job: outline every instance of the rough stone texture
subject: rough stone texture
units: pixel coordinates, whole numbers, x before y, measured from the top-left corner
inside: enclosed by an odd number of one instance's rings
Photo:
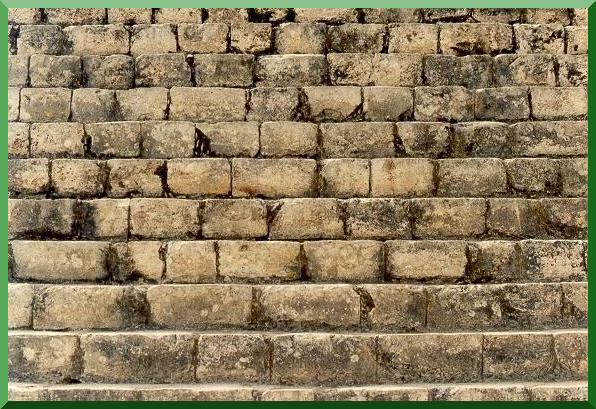
[[[587,400],[588,252],[588,9],[384,8],[23,8],[8,10],[8,251],[9,399],[20,400]]]

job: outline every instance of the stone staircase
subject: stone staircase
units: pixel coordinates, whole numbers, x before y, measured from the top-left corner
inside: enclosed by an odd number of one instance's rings
[[[9,400],[587,400],[587,11],[582,9],[11,9],[9,15]]]

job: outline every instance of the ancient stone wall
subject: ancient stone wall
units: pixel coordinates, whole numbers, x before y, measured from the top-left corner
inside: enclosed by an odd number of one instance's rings
[[[11,399],[498,399],[587,399],[587,10],[579,9],[11,9],[9,16],[9,370]]]

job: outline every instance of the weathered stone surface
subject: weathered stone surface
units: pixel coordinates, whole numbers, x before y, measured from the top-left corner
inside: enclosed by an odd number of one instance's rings
[[[297,86],[320,85],[324,83],[324,79],[327,70],[325,57],[322,55],[289,55],[272,55],[259,57],[256,62],[255,71],[256,84],[259,86],[274,87],[287,86]]]
[[[539,158],[528,159],[524,158],[518,158],[505,161],[509,183],[512,188],[518,192],[531,193],[556,193],[559,175],[558,163],[549,159]]]
[[[129,42],[129,34],[123,25],[117,24],[110,24],[106,25],[92,25],[72,26],[64,28],[66,47],[70,54],[77,55],[103,55],[126,54],[130,51]]]
[[[203,24],[185,23],[178,25],[178,41],[182,51],[198,53],[225,53],[227,48],[227,38],[229,30],[228,25],[221,23],[212,23],[208,22]]]
[[[301,197],[313,196],[315,189],[316,161],[312,159],[293,159],[286,158],[282,159],[232,159],[232,197],[263,197],[268,198]]]
[[[414,116],[417,121],[454,121],[459,122],[472,120],[474,116],[474,95],[471,91],[459,86],[443,86],[441,87],[418,87],[415,89],[414,104]]]
[[[503,87],[496,89],[482,89],[475,92],[475,118],[482,120],[496,120],[503,121],[524,120],[529,118],[530,114],[530,104],[527,88],[509,87]]]
[[[518,54],[514,55],[499,55],[495,57],[495,82],[500,86],[509,86],[534,85],[552,86],[556,85],[555,59],[552,55],[534,54]]]
[[[94,88],[111,89],[125,89],[132,88],[134,83],[134,59],[128,55],[117,55],[97,56],[82,56],[82,67],[86,82],[86,86]]]
[[[448,154],[450,147],[450,132],[452,128],[447,124],[436,122],[401,122],[396,124],[397,132],[397,140],[398,146],[402,148],[407,155],[421,157],[425,156],[432,157],[442,157]]]
[[[520,242],[521,257],[524,262],[523,268],[527,271],[528,276],[535,280],[540,280],[541,282],[556,281],[587,281],[587,274],[584,256],[587,250],[586,243],[582,241],[545,241],[525,240]]]
[[[269,238],[275,240],[282,239],[280,240],[291,239],[297,240],[327,238],[325,239],[339,239],[344,237],[344,226],[342,218],[342,212],[338,201],[334,199],[316,199],[302,198],[300,199],[287,199],[280,201],[278,206],[273,209],[274,214],[270,227]]]
[[[343,8],[319,8],[315,9],[309,8],[296,8],[294,10],[297,23],[298,22],[322,22],[336,24],[350,22],[357,22],[357,12],[355,9]]]
[[[431,196],[434,189],[433,170],[433,165],[430,160],[426,159],[410,158],[397,158],[393,159],[371,159],[371,195],[374,197],[394,197]]]
[[[411,89],[402,87],[366,87],[362,89],[363,104],[362,109],[366,120],[373,121],[399,121],[410,118],[413,112],[413,93]]]
[[[516,42],[516,48],[518,53],[527,54],[541,53],[560,54],[564,54],[564,27],[559,24],[520,24],[514,26]]]
[[[115,262],[111,265],[111,276],[116,281],[125,281],[137,279],[152,282],[156,282],[161,280],[164,274],[165,268],[165,260],[163,260],[163,255],[167,245],[158,241],[129,241],[115,243],[111,244],[112,256]]]
[[[141,88],[116,91],[116,96],[119,112],[123,120],[128,121],[162,120],[166,119],[166,115],[169,104],[168,97],[168,90],[164,88],[156,88]]]
[[[228,285],[202,284],[200,285],[166,285],[149,287],[147,291],[147,300],[151,308],[151,321],[159,327],[168,328],[197,328],[215,326],[220,328],[224,326],[238,326],[247,325],[251,319],[251,304],[252,294],[250,286],[236,285]]]
[[[254,61],[254,56],[250,55],[204,54],[206,55],[198,55],[194,56],[194,60],[195,80],[198,86],[221,87],[248,87],[253,85],[253,76],[252,74]]]
[[[140,24],[132,26],[130,33],[130,53],[134,56],[144,54],[151,54],[172,53],[177,51],[177,41],[173,26],[169,24]],[[184,39],[183,33],[179,39]]]
[[[231,334],[227,335],[213,334],[206,334],[198,337],[196,348],[197,352],[196,379],[200,382],[265,382],[269,380],[270,362],[270,347],[263,336],[259,334]]]
[[[561,319],[561,292],[558,284],[530,283],[529,284],[475,285],[465,285],[441,286],[428,290],[428,311],[427,328],[437,330],[445,330],[456,328],[460,330],[533,329],[540,329],[557,327]]]
[[[120,23],[128,25],[141,24],[148,24],[151,22],[152,8],[108,8],[107,13],[108,23]]]
[[[268,157],[299,156],[311,157],[317,152],[317,136],[318,128],[316,124],[283,121],[281,122],[265,122],[260,125],[260,152],[263,156]]]
[[[286,281],[300,279],[302,266],[300,256],[301,247],[299,243],[276,241],[261,242],[251,241],[218,241],[219,266],[218,273],[225,281],[241,280],[246,281]]]
[[[481,379],[482,365],[482,336],[474,334],[409,334],[405,335],[382,335],[378,338],[379,352],[379,369],[378,376],[380,381],[388,383],[409,382],[473,382]]]
[[[577,330],[577,331],[562,333],[554,333],[554,343],[555,353],[558,365],[558,373],[567,379],[571,379],[586,380],[588,373],[588,356],[587,331]]]
[[[12,274],[17,278],[44,281],[71,281],[84,280],[91,281],[106,278],[108,273],[105,268],[105,258],[108,244],[103,242],[31,241],[12,241],[12,251],[13,263]]]
[[[454,241],[388,241],[387,246],[387,278],[398,282],[427,282],[431,281],[448,282],[454,282],[459,280],[465,275],[467,266],[466,247],[465,243]]]
[[[372,282],[379,281],[383,278],[384,262],[383,246],[381,242],[371,241],[366,240],[345,242],[341,241],[325,241],[304,242],[303,246],[306,263],[305,274],[310,280],[317,281],[346,282]]]
[[[212,156],[237,157],[255,157],[259,151],[259,124],[256,122],[219,122],[217,123],[197,123],[196,127],[199,132],[200,141],[203,145],[203,154],[207,154]]]
[[[587,85],[588,77],[588,60],[586,55],[558,55],[559,73],[558,78],[561,86],[583,86]]]
[[[482,88],[491,86],[493,82],[493,58],[486,55],[470,55],[461,57],[449,55],[430,55],[425,56],[424,65],[425,84],[432,86],[464,86],[470,88]]]
[[[16,47],[19,55],[29,55],[40,54],[57,55],[61,54],[64,49],[66,44],[73,41],[69,34],[73,29],[67,29],[63,31],[58,25],[24,25],[19,28],[19,34],[16,40]]]
[[[9,225],[8,232],[9,238],[43,237],[43,236],[56,238],[67,237],[72,233],[74,226],[74,211],[75,201],[67,199],[58,199],[54,200],[40,199],[33,200],[27,199],[9,199],[8,204],[8,217]]]
[[[328,121],[336,122],[349,120],[359,116],[359,112],[362,108],[362,97],[360,88],[356,87],[339,87],[324,86],[320,87],[304,87],[303,89],[308,107],[308,117],[315,122]]]
[[[361,53],[380,53],[383,49],[385,34],[385,26],[381,24],[367,24],[348,23],[336,26],[329,26],[327,29],[327,49],[332,52]]]
[[[466,199],[451,198],[449,199],[414,199],[411,203],[411,211],[414,216],[413,228],[412,235],[415,237],[426,238],[445,238],[468,237],[483,234],[485,231],[485,200],[474,198]]]
[[[265,327],[278,328],[355,328],[360,323],[359,310],[360,312],[359,302],[360,298],[350,285],[302,284],[288,286],[281,285],[263,286],[259,288],[258,297],[257,322]]]
[[[29,60],[30,72],[30,83],[32,87],[58,87],[75,88],[80,86],[82,81],[81,62],[80,57],[76,56],[62,56],[40,55],[32,55]]]
[[[270,24],[266,23],[255,23],[235,22],[231,24],[230,33],[230,45],[232,49],[244,53],[261,53],[270,49],[271,43],[272,29]]]
[[[145,324],[147,310],[145,304],[143,290],[125,286],[69,285],[53,285],[51,286],[36,286],[33,313],[33,328],[37,330],[72,330],[107,329],[113,330],[126,328],[127,329],[141,327]],[[88,310],[90,305],[94,306],[91,313],[81,315],[81,311]]]
[[[275,28],[275,50],[280,54],[322,54],[325,52],[326,30],[326,25],[322,23],[284,23]]]
[[[588,32],[587,27],[565,27],[566,43],[566,54],[588,54]]]
[[[140,133],[142,142],[141,153],[141,157],[152,158],[177,158],[192,157],[194,153],[195,137],[195,127],[193,123],[180,121],[148,121],[141,123]]]
[[[58,159],[52,161],[51,180],[52,186],[57,194],[64,197],[88,197],[101,195],[104,191],[104,185],[106,178],[106,173],[103,163],[93,160],[78,160]]]
[[[71,90],[63,88],[22,88],[20,95],[20,101],[19,120],[25,122],[64,122],[68,120],[70,114],[71,102]]]
[[[10,283],[8,286],[8,329],[26,328],[31,326],[32,322],[33,285],[21,283]]]
[[[113,159],[106,162],[109,170],[107,193],[109,197],[126,197],[130,196],[157,197],[161,196],[163,192],[163,187],[161,182],[160,171],[164,167],[164,162],[160,160],[138,159]]]
[[[218,200],[209,200],[205,201],[202,230],[203,236],[209,238],[228,238],[233,239],[266,237],[268,232],[267,219],[267,210],[264,203],[259,200],[241,199],[229,200],[222,199]]]
[[[231,193],[231,169],[230,164],[227,159],[204,158],[199,159],[175,159],[167,161],[167,172],[168,188],[174,195],[190,197],[219,196],[225,196]]]
[[[369,193],[370,167],[369,161],[365,159],[355,159],[348,158],[344,159],[327,159],[323,161],[320,170],[321,196],[330,197],[346,198],[355,197],[366,197]]]
[[[172,241],[167,244],[166,267],[166,280],[177,283],[210,283],[215,281],[217,273],[217,265],[215,247],[214,242],[208,241]]]
[[[506,24],[498,23],[463,23],[453,24],[448,23],[439,25],[440,34],[439,37],[440,41],[439,47],[443,54],[457,55],[480,54],[496,54],[511,51],[513,47],[513,32],[512,27]]]
[[[506,193],[507,189],[507,175],[503,161],[499,159],[490,158],[482,159],[471,158],[469,159],[444,159],[437,161],[438,167],[436,176],[438,180],[437,189],[437,195],[452,197],[462,196],[469,197],[475,197],[488,196]]]
[[[376,368],[374,349],[374,338],[366,335],[314,334],[308,334],[280,335],[273,340],[273,359],[272,382],[284,384],[333,385],[341,385],[364,384],[375,378]]]
[[[85,212],[85,220],[80,224],[79,231],[79,235],[85,238],[100,238],[104,239],[113,238],[126,239],[128,234],[128,223],[129,199],[109,199],[98,199],[83,201],[80,202],[78,211]]]
[[[23,195],[38,194],[46,192],[50,188],[49,169],[49,160],[45,159],[13,159],[8,161],[8,179],[9,193],[12,195]]]
[[[13,381],[62,382],[67,382],[78,377],[78,370],[75,356],[78,352],[78,337],[73,335],[42,334],[37,335],[19,334],[11,334],[8,338],[8,358],[9,378]]]
[[[236,89],[212,87],[208,88],[191,88],[175,87],[170,90],[170,115],[169,119],[174,120],[202,121],[209,122],[232,121],[243,121],[245,116],[245,99],[246,97],[244,89]]]
[[[410,224],[408,216],[409,208],[407,201],[396,199],[352,199],[347,201],[346,208],[347,217],[346,224],[347,233],[351,238],[358,239],[387,239],[410,238]]]
[[[201,16],[202,9],[194,8],[161,8],[156,10],[155,15],[155,19],[157,23],[202,23],[202,14]]]
[[[422,329],[425,323],[426,311],[426,296],[423,288],[419,287],[403,285],[389,285],[379,284],[377,285],[366,285],[358,288],[361,294],[362,301],[368,303],[370,310],[363,319],[370,327],[373,331],[384,331],[407,332],[416,331]]]
[[[575,159],[560,159],[558,165],[559,171],[559,175],[561,179],[561,194],[567,196],[587,196],[587,190],[588,164],[587,159],[579,158]]]
[[[191,86],[191,70],[183,54],[152,54],[150,55],[141,55],[135,59],[135,85],[139,87],[163,87],[170,88],[176,86]]]
[[[80,378],[87,382],[97,382],[116,381],[122,383],[187,383],[193,380],[192,358],[193,338],[187,334],[181,334],[111,333],[105,334],[85,334],[81,336],[81,348],[84,352],[83,359],[83,372]]]
[[[437,52],[438,36],[438,28],[436,25],[426,24],[405,23],[401,24],[390,25],[388,33],[389,37],[388,44],[388,52],[393,53],[435,54]]]
[[[556,364],[552,346],[553,342],[551,334],[519,334],[489,334],[484,336],[484,351],[483,372],[486,379],[501,380],[548,380],[553,378]]]
[[[30,125],[23,123],[16,123],[12,122],[8,124],[8,132],[7,136],[8,142],[8,154],[9,158],[24,158],[28,156],[29,152],[29,145]]]
[[[137,122],[106,122],[104,123],[88,123],[84,125],[85,134],[90,138],[90,152],[99,157],[135,157],[140,155],[140,124]]]
[[[320,126],[322,155],[327,158],[358,157],[366,158],[383,157],[392,157],[395,155],[394,140],[394,129],[393,124],[384,122],[377,122],[375,123],[353,123],[321,124]]]
[[[199,203],[193,200],[177,199],[159,199],[132,199],[130,205],[130,233],[133,237],[146,238],[195,238],[198,234],[200,230],[199,219]]]
[[[587,115],[587,89],[584,87],[534,87],[530,89],[532,101],[532,114],[534,118],[541,120],[582,119]]]

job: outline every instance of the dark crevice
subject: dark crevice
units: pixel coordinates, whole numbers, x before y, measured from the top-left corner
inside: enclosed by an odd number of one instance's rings
[[[14,24],[10,25],[9,34],[8,33],[9,50],[12,55],[14,55],[18,53],[18,45],[17,40],[20,34],[20,25]]]
[[[199,157],[212,156],[212,153],[210,145],[210,140],[208,136],[204,133],[197,127],[195,127],[195,135],[193,151],[193,157]]]
[[[191,77],[190,78],[191,83],[192,87],[196,87],[197,86],[196,77],[196,73],[194,61],[194,55],[190,54],[186,56],[186,62],[188,65],[190,72]]]
[[[174,195],[170,189],[168,185],[167,178],[168,170],[167,165],[167,161],[163,161],[161,165],[157,167],[154,173],[157,176],[159,176],[161,184],[162,190],[162,196],[167,198],[170,197],[174,197]]]
[[[375,307],[374,301],[372,297],[365,288],[360,286],[357,286],[352,288],[359,296],[360,302],[360,325],[362,330],[369,331],[371,328],[371,324],[370,313]]]

